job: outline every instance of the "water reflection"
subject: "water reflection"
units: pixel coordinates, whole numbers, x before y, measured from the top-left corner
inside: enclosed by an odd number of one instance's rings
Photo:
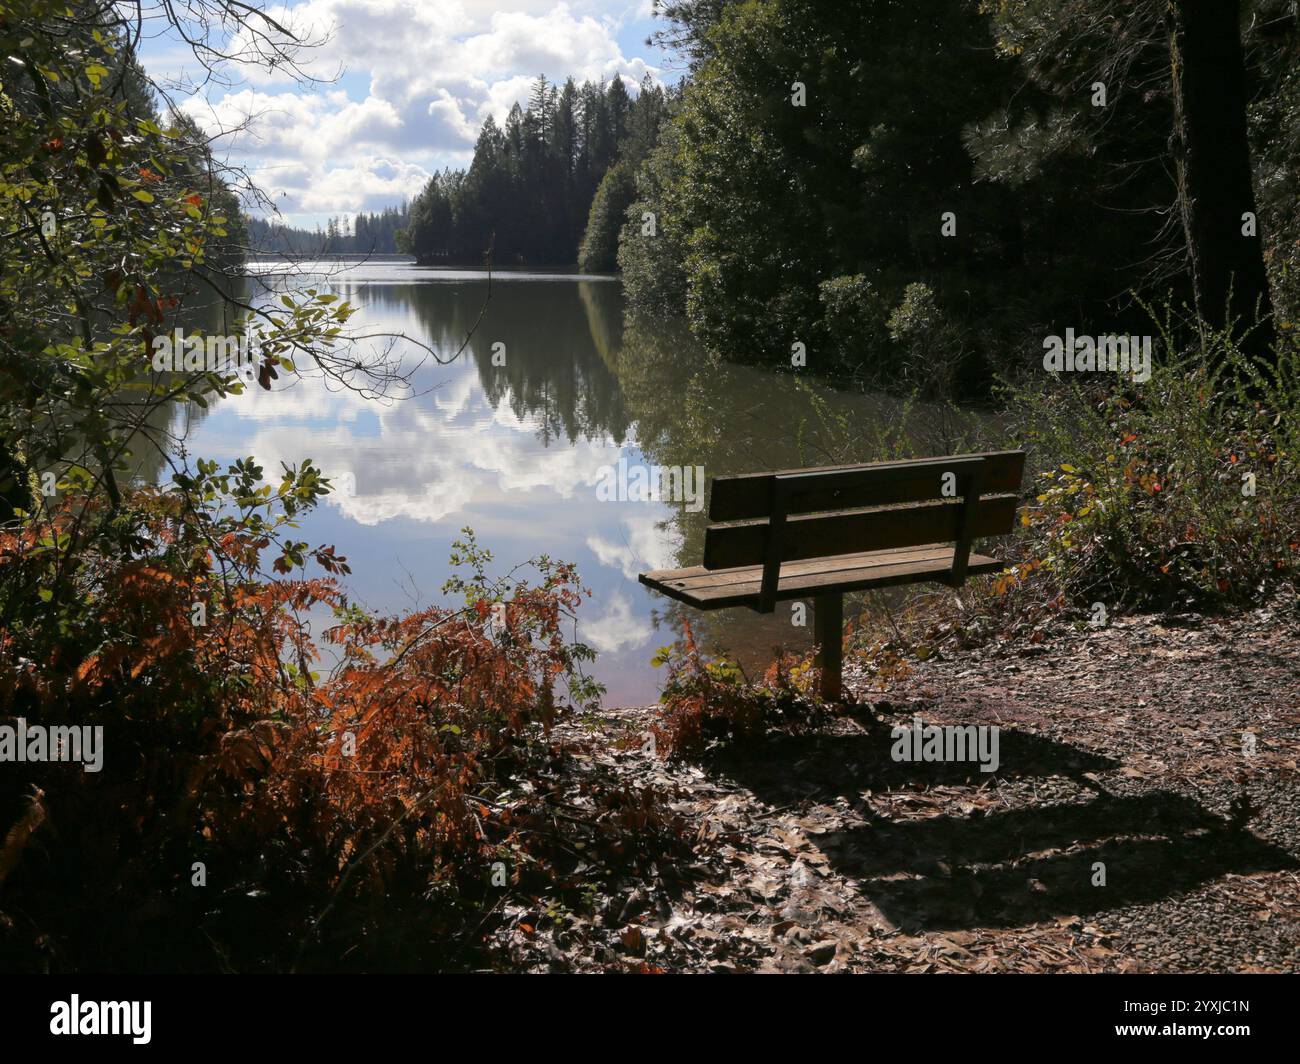
[[[727,365],[707,358],[678,323],[625,321],[620,286],[610,280],[497,274],[486,306],[487,279],[481,275],[427,271],[388,262],[349,268],[331,279],[332,289],[362,308],[356,320],[368,331],[406,332],[443,352],[455,351],[478,320],[464,357],[447,366],[427,361],[412,378],[413,398],[382,404],[308,380],[224,400],[187,429],[189,453],[222,459],[254,454],[267,468],[308,457],[349,488],[304,521],[301,539],[336,544],[354,565],[348,591],[370,608],[392,612],[438,600],[451,542],[463,526],[472,526],[504,569],[540,552],[575,561],[594,595],[584,609],[583,637],[602,653],[594,672],[608,686],[610,703],[646,702],[658,697],[658,674],[648,665],[655,647],[672,639],[682,620],[678,608],[635,582],[642,569],[698,563],[707,516],[665,502],[599,502],[595,492],[603,469],[618,462],[702,466],[708,475],[954,449],[979,430],[976,422],[806,384],[797,377]],[[693,619],[709,650],[731,650],[752,670],[760,669],[777,646],[805,646],[810,636],[780,610],[772,616],[732,610]]]

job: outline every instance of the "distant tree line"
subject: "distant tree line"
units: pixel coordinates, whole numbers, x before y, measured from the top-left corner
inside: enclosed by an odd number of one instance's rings
[[[596,273],[617,270],[618,237],[627,209],[636,196],[635,173],[654,145],[670,105],[670,92],[646,76],[634,97],[622,79],[578,85],[571,77],[559,86],[537,77],[526,108],[516,104],[501,125],[491,115],[483,124],[468,169],[446,169],[433,175],[413,201],[372,213],[333,217],[313,230],[253,217],[245,218],[251,252],[292,256],[406,253],[424,263],[481,265],[489,253],[496,266],[577,266]]]
[[[526,108],[515,104],[501,126],[491,116],[483,123],[468,170],[447,169],[433,176],[411,205],[409,223],[397,246],[423,262],[483,262],[488,251],[497,265],[571,265],[579,260],[589,270],[612,270],[616,266],[617,234],[635,191],[632,174],[654,145],[668,105],[667,92],[646,76],[634,98],[619,77],[606,84],[577,83],[571,78],[557,86],[538,76]]]
[[[399,235],[409,224],[410,204],[404,201],[401,205],[386,207],[377,212],[359,213],[352,218],[346,216],[330,217],[324,228],[317,226],[314,230],[279,224],[260,218],[248,217],[245,221],[252,252],[266,254],[281,254],[290,256],[396,254],[402,250],[397,243]]]

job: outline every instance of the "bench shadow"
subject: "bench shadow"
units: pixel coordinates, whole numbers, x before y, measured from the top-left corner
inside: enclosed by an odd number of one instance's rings
[[[888,726],[877,725],[866,732],[846,735],[793,735],[774,733],[735,749],[724,750],[709,758],[709,766],[736,781],[770,804],[781,805],[811,797],[823,801],[844,797],[852,800],[864,791],[891,790],[941,785],[979,785],[999,779],[1056,776],[1078,779],[1083,773],[1107,771],[1119,767],[1119,761],[1025,732],[1003,729],[999,737],[999,765],[996,771],[985,773],[977,762],[895,762],[890,755],[893,740]]]
[[[1189,799],[1165,791],[1134,797],[1100,796],[1090,801],[964,817],[941,816],[904,822],[880,821],[818,841],[838,871],[850,877],[892,923],[906,932],[1018,926],[1067,915],[1083,915],[1154,901],[1185,892],[1224,875],[1300,868],[1300,863],[1284,851],[1220,819]],[[1100,866],[1104,866],[1104,884],[1093,885]]]
[[[894,763],[888,727],[878,727],[861,735],[775,735],[711,757],[710,768],[725,774],[771,805],[781,806],[812,798],[826,803],[842,796],[852,801],[864,791],[910,791],[936,785],[980,785],[995,779],[1054,776],[1075,779],[1093,792],[1086,800],[959,816],[945,814],[898,820],[879,818],[852,830],[810,837],[840,873],[853,880],[889,921],[904,932],[1020,926],[1067,915],[1083,915],[1171,897],[1227,874],[1298,869],[1300,865],[1290,854],[1225,821],[1189,798],[1164,790],[1127,798],[1106,794],[1081,775],[1120,767],[1118,761],[1045,738],[1005,729],[1001,733],[999,771],[985,774],[977,763]],[[1105,885],[1094,885],[1099,863],[1104,866]]]

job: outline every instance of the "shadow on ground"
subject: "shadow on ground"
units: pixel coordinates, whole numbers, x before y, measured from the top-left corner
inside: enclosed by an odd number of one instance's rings
[[[1062,776],[1082,781],[1082,774],[1104,772],[1120,767],[1118,761],[1074,747],[1020,731],[1001,729],[999,744],[999,766],[996,772],[984,772],[976,762],[894,762],[889,754],[893,744],[888,727],[878,725],[863,733],[795,735],[772,733],[758,741],[747,741],[741,749],[723,752],[710,760],[709,767],[730,777],[769,803],[780,805],[807,798],[830,802],[840,796],[851,800],[866,790],[878,791],[935,786],[974,785],[1026,777]]]
[[[859,887],[892,923],[906,931],[1019,926],[1068,915],[1083,915],[1161,900],[1231,873],[1242,874],[1300,867],[1290,855],[1223,821],[1192,801],[1165,791],[1127,799],[1101,795],[1090,801],[967,817],[943,816],[895,823],[877,822],[824,841],[825,853],[842,873],[858,880]]]
[[[827,803],[841,796],[852,801],[866,791],[918,791],[934,786],[974,785],[1033,776],[1069,777],[1087,788],[1084,800],[955,816],[943,813],[916,819],[891,820],[877,817],[861,827],[810,837],[892,924],[907,933],[987,927],[1014,927],[1071,915],[1080,916],[1168,898],[1225,875],[1299,868],[1300,862],[1183,796],[1162,790],[1128,798],[1109,795],[1082,776],[1120,767],[1117,762],[1062,743],[1004,729],[1000,738],[1001,765],[996,773],[982,773],[978,764],[893,762],[887,727],[853,735],[773,736],[742,751],[718,756],[711,765],[771,804],[782,805],[810,798]]]

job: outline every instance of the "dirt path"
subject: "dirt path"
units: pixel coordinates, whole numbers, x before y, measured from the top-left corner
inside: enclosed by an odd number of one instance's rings
[[[595,729],[587,769],[658,787],[694,836],[695,859],[594,898],[595,915],[562,914],[527,935],[512,924],[499,933],[497,945],[524,969],[715,971],[1298,971],[1300,955],[1300,624],[1278,608],[1225,619],[1139,617],[1108,627],[927,661],[884,694],[865,691],[851,664],[845,674],[864,704],[809,736],[776,735],[698,766],[666,763],[640,748],[652,710],[609,710]],[[997,725],[1000,767],[988,774],[972,763],[910,763],[891,760],[891,727],[911,725],[917,715],[927,724]]]

